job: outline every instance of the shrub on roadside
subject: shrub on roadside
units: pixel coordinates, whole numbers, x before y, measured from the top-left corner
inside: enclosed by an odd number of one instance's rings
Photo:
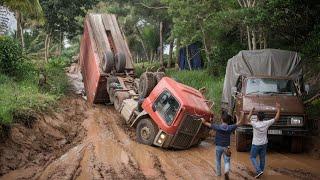
[[[13,121],[15,122],[20,121],[19,118],[26,118],[30,116],[30,112],[41,111],[51,107],[60,97],[64,95],[68,87],[68,81],[64,69],[68,65],[68,61],[63,58],[55,58],[50,60],[50,62],[45,65],[44,70],[47,77],[47,83],[45,88],[41,88],[38,86],[39,78],[39,70],[34,64],[25,62],[21,67],[23,69],[23,73],[18,77],[11,77],[5,74],[0,74],[0,125],[3,124],[10,125]],[[29,123],[25,121],[21,123]],[[17,115],[19,117],[17,120]]]
[[[17,76],[21,70],[23,62],[22,48],[21,47],[18,41],[10,37],[6,36],[1,36],[0,39],[0,72],[9,76]]]

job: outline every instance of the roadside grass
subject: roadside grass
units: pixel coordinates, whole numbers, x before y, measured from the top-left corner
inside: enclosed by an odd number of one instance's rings
[[[9,125],[13,122],[17,121],[16,116],[26,113],[36,111],[42,111],[46,109],[51,108],[54,103],[66,92],[68,85],[68,81],[64,71],[66,64],[63,60],[52,59],[45,67],[45,73],[47,76],[47,84],[43,87],[38,87],[39,75],[39,69],[36,65],[32,64],[28,64],[23,70],[24,71],[21,76],[17,78],[13,77],[9,77],[0,73],[0,125]]]
[[[209,100],[210,100],[214,102],[213,111],[216,115],[220,115],[221,105],[220,107],[221,101],[221,97],[224,79],[223,77],[214,77],[207,72],[206,70],[182,71],[178,71],[171,69],[166,72],[168,76],[172,77],[177,80],[177,81],[192,87],[196,89],[201,89],[199,88],[205,87],[207,91],[206,90],[205,97]]]
[[[141,63],[138,63],[134,64],[134,66],[135,70],[134,68],[137,77],[140,77],[142,73],[146,71],[148,69],[153,69],[155,71],[160,67],[160,63],[154,63],[145,62]]]

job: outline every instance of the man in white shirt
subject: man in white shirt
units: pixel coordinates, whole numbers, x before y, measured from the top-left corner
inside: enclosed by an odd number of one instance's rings
[[[262,112],[258,112],[257,115],[257,121],[251,121],[251,117],[254,110],[254,107],[251,111],[248,117],[253,128],[253,137],[251,149],[250,154],[250,159],[256,171],[256,175],[255,178],[259,178],[263,173],[265,165],[265,159],[267,147],[268,140],[267,137],[268,128],[275,122],[279,120],[280,116],[280,111],[281,107],[279,103],[276,103],[276,107],[277,111],[276,116],[272,119],[268,120],[264,120],[265,116],[266,115]],[[258,154],[259,156],[259,161],[260,159],[259,165],[256,158]]]

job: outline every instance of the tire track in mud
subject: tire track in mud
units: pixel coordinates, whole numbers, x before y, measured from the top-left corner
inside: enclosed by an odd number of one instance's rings
[[[124,124],[118,121],[117,123],[111,122],[113,129],[113,131],[117,133],[116,137],[123,137],[122,141],[124,141],[123,144],[127,144],[130,148],[129,148],[132,152],[132,149],[143,149],[145,156],[149,159],[142,162],[140,160],[141,164],[146,162],[153,162],[153,167],[151,163],[149,163],[148,168],[152,167],[160,173],[160,178],[170,178],[205,179],[212,179],[215,175],[214,165],[214,161],[207,160],[214,155],[204,157],[208,150],[208,148],[197,147],[182,151],[166,150],[161,149],[142,145],[135,142],[131,142],[131,144],[136,144],[140,147],[129,146],[127,142],[132,140],[125,134],[119,135],[123,132],[121,127],[118,127]],[[117,119],[121,121],[121,117],[114,111],[109,109],[109,116],[113,116],[112,120],[113,119]],[[238,176],[243,178],[250,179],[251,176],[247,174],[244,175],[240,174],[242,172],[237,172]],[[139,157],[135,156],[135,157],[139,162]],[[168,167],[170,168],[163,168]]]

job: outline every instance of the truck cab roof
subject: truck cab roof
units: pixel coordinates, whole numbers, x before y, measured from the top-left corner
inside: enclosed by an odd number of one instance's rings
[[[197,114],[203,114],[207,115],[212,114],[212,113],[206,102],[207,102],[204,96],[197,90],[191,87],[178,82],[170,78],[166,77],[165,77],[161,79],[161,80],[153,90],[149,96],[148,98],[154,99],[154,100],[166,89],[171,92],[174,97],[179,101],[180,105],[180,106],[192,111]]]

